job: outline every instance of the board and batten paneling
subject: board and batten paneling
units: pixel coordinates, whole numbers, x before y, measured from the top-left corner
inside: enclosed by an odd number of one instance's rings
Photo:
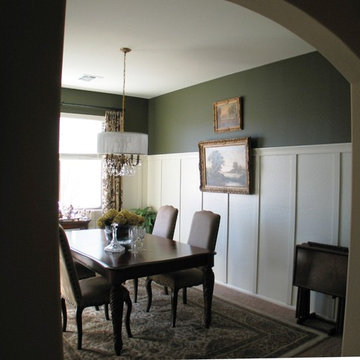
[[[181,177],[180,186],[181,190],[180,203],[180,210],[178,217],[178,221],[180,224],[180,232],[179,237],[180,241],[186,243],[188,239],[193,215],[197,211],[201,210],[202,204],[202,195],[199,189],[200,185],[200,178],[199,171],[194,169],[199,169],[199,158],[198,153],[193,153],[192,155],[182,156],[181,163]]]
[[[258,227],[258,204],[259,198],[258,194],[252,195],[247,195],[229,194],[229,212],[228,216],[229,220],[228,229],[228,257],[227,261],[228,283],[235,287],[251,293],[256,293],[257,265]]]
[[[221,216],[217,239],[215,251],[216,251],[214,270],[215,276],[218,282],[227,283],[227,268],[228,246],[227,236],[228,232],[228,194],[222,193],[217,193],[203,192],[203,210],[209,210],[220,215]]]
[[[203,208],[221,214],[221,219],[214,270],[216,281],[240,290],[245,291],[281,304],[294,305],[296,292],[292,285],[293,259],[296,244],[312,241],[344,246],[349,245],[350,227],[351,172],[351,144],[330,144],[321,145],[253,149],[251,157],[255,167],[254,193],[249,195],[200,192],[199,187],[199,162],[198,153],[185,153],[147,156],[143,174],[146,191],[140,192],[144,197],[140,203],[158,208],[166,202],[179,208],[177,240],[186,243],[193,213]],[[313,294],[312,301],[317,312],[328,317],[333,317],[333,303],[320,294]],[[132,182],[127,182],[124,191],[130,186]]]
[[[349,157],[350,153],[313,151],[312,153],[298,154],[297,202],[297,218],[296,241],[297,244],[309,241],[319,242],[332,245],[345,246],[349,243],[350,207],[350,195],[351,197],[349,177],[350,171],[346,172],[346,169],[350,169]],[[331,297],[323,294],[311,293],[311,311],[322,314],[330,318],[335,317],[335,300]],[[292,301],[295,305],[295,296]],[[348,204],[344,203],[348,198]]]
[[[159,158],[148,156],[147,159],[147,173],[143,174],[146,178],[145,184],[147,185],[146,198],[144,202],[146,205],[154,207],[157,210],[161,205],[162,183],[162,160]]]
[[[162,170],[161,171],[162,176],[161,177],[161,206],[166,205],[171,205],[178,209],[179,209],[180,205],[180,198],[181,194],[180,189],[180,181],[181,177],[180,175],[181,171],[180,162],[181,160],[178,158],[166,158],[161,161]],[[179,221],[177,221],[174,234],[174,239],[179,241]]]
[[[296,159],[294,155],[264,155],[256,158],[260,163],[260,182],[259,191],[260,195],[259,210],[260,216],[259,220],[258,251],[258,283],[257,292],[261,295],[278,301],[284,303],[288,303],[292,300],[288,285],[291,280],[294,243],[293,245],[294,233],[294,203],[295,179]]]
[[[338,154],[319,153],[321,154],[312,153],[314,154],[302,154],[298,155],[297,201],[297,217],[296,240],[297,244],[299,244],[310,241],[334,245],[338,245],[339,189],[340,170]]]
[[[127,190],[123,190],[122,201],[123,202],[122,207],[128,209],[132,209],[144,207],[142,202],[145,196],[144,191],[146,189],[143,185],[143,178],[144,180],[143,172],[147,172],[147,167],[145,162],[144,166],[138,167],[134,176],[126,176],[122,177],[122,181],[123,189]]]

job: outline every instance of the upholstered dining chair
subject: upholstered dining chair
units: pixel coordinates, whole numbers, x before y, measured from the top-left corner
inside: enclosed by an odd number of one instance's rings
[[[96,272],[93,271],[75,260],[74,261],[73,259],[74,263],[78,277],[79,280],[85,279],[90,277],[94,277],[96,276]],[[109,306],[105,305],[105,310],[108,311],[108,307]],[[99,311],[99,306],[95,306],[96,310]]]
[[[66,234],[61,225],[59,225],[60,280],[61,290],[61,305],[63,317],[63,332],[66,332],[67,319],[66,301],[76,306],[76,318],[78,337],[78,349],[82,348],[82,312],[87,307],[105,305],[105,316],[108,321],[109,319],[108,307],[110,294],[110,284],[104,277],[100,276],[90,277],[85,279],[79,280],[77,272],[72,256]],[[124,301],[127,305],[126,321],[125,323],[128,336],[131,337],[130,322],[130,316],[132,305],[128,292]]]
[[[95,277],[96,275],[96,273],[75,260],[74,259],[74,263],[78,276],[79,280],[84,279],[91,277]]]
[[[157,213],[152,233],[154,235],[167,238],[169,239],[173,239],[174,232],[175,230],[178,213],[178,209],[170,205],[165,205],[160,207]]]
[[[178,209],[170,205],[165,205],[160,207],[157,213],[152,233],[154,235],[167,238],[169,239],[173,239],[174,232],[175,230],[178,213]],[[138,287],[138,278],[134,278],[134,302],[137,303]],[[165,292],[167,292],[167,288],[165,288]]]
[[[85,266],[75,260],[74,261],[74,262],[77,272],[79,280],[87,278],[96,276],[96,273],[90,269],[89,269]]]
[[[79,281],[80,280],[85,279],[91,277],[95,277],[96,275],[96,273],[90,269],[80,263],[75,260],[74,259],[74,263],[77,273]],[[96,310],[99,310],[99,308],[100,307],[96,306]],[[107,310],[107,305],[106,308]]]
[[[152,297],[151,283],[153,281],[163,286],[169,287],[171,290],[171,303],[172,325],[175,328],[176,319],[178,291],[183,288],[183,301],[186,305],[186,288],[203,284],[204,285],[204,274],[205,269],[201,267],[194,268],[188,269],[173,272],[155,275],[147,277],[146,282],[146,288],[148,297],[147,312],[151,309]],[[210,211],[196,211],[193,217],[188,240],[188,244],[207,249],[211,251],[215,250],[216,243],[220,220],[220,215],[214,213]]]
[[[80,280],[85,279],[90,277],[94,277],[96,276],[96,272],[93,271],[75,260],[74,261],[73,259],[76,270],[76,271],[78,275],[78,279]],[[99,311],[99,306],[95,306],[96,310]],[[109,306],[105,305],[105,309],[107,312],[108,307]]]

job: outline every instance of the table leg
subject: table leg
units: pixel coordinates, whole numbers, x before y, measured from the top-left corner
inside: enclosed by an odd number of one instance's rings
[[[110,301],[111,313],[113,328],[114,347],[116,355],[120,355],[122,348],[123,343],[122,340],[122,323],[124,300],[126,297],[127,289],[120,285],[115,285],[111,287],[110,296]]]
[[[205,271],[204,276],[203,290],[204,302],[204,324],[206,328],[209,328],[211,321],[211,312],[212,300],[214,285],[214,274],[212,269],[208,267]]]

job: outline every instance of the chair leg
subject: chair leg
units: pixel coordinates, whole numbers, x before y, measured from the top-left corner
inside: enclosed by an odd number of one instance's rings
[[[175,327],[176,321],[177,305],[178,293],[179,289],[176,288],[171,291],[171,306],[172,322],[172,326]]]
[[[129,292],[128,292],[124,300],[127,306],[127,310],[126,314],[125,323],[126,330],[129,338],[133,337],[132,336],[130,325],[130,317],[132,309],[132,304]]]
[[[106,320],[110,320],[109,313],[109,304],[104,304],[105,316]]]
[[[78,349],[79,351],[82,347],[82,316],[83,308],[79,307],[76,310],[76,319],[78,335]]]
[[[61,298],[61,306],[63,318],[63,326],[62,331],[65,332],[66,332],[67,322],[67,313],[65,299],[63,298]]]
[[[148,299],[147,304],[146,312],[149,312],[152,302],[152,293],[151,284],[152,280],[148,278],[147,277],[145,284]]]
[[[134,302],[137,303],[138,289],[138,278],[134,278],[133,280],[134,288]]]
[[[183,304],[187,304],[187,289],[185,286],[183,289]]]

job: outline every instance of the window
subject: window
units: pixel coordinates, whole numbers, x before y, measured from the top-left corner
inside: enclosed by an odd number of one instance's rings
[[[102,181],[101,177],[102,161],[96,153],[97,141],[97,134],[103,130],[104,117],[84,115],[61,114],[60,121],[60,138],[59,142],[60,162],[60,188],[59,201],[61,207],[67,207],[71,205],[75,208],[101,208],[101,203]]]

